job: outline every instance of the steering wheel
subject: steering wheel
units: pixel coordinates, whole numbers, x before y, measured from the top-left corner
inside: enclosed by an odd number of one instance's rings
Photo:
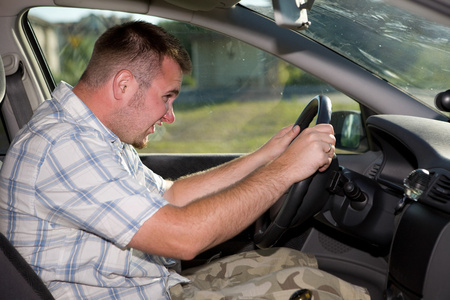
[[[332,171],[337,170],[339,166],[336,158],[334,158],[332,163],[326,171],[322,172],[317,172],[305,180],[293,184],[287,192],[262,216],[256,221],[254,237],[253,238],[255,244],[260,248],[268,248],[272,246],[276,243],[286,230],[299,225],[321,210],[329,198],[329,194],[326,188],[328,179]],[[331,100],[326,96],[318,95],[309,102],[300,115],[295,124],[300,126],[301,131],[309,126],[313,119],[317,114],[316,124],[325,123],[329,123],[331,118]]]

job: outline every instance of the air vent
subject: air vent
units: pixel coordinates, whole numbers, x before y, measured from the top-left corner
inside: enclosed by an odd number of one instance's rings
[[[379,170],[380,170],[381,165],[379,164],[373,164],[371,169],[369,170],[368,174],[367,174],[370,179],[375,179],[376,175],[377,175]]]
[[[427,196],[428,196],[429,200],[432,200],[439,203],[439,204],[444,205],[450,204],[450,178],[446,176],[441,174],[437,180],[435,182],[431,188]]]

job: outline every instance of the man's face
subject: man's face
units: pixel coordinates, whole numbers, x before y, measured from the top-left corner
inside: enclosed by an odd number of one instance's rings
[[[141,88],[136,93],[130,102],[127,110],[128,120],[123,126],[126,126],[126,138],[120,137],[122,141],[130,144],[139,149],[144,148],[148,142],[148,135],[155,132],[155,126],[164,123],[172,123],[175,119],[175,115],[173,109],[173,102],[178,95],[180,90],[183,75],[180,66],[172,59],[168,58],[164,58],[162,65],[162,73],[154,79],[149,87],[145,90]]]

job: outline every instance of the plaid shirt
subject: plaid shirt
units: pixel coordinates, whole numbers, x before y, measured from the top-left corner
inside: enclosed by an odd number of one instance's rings
[[[122,143],[117,136],[107,129],[72,91],[69,85],[62,83],[55,89],[52,99],[45,102],[37,109],[32,119],[19,133],[10,147],[0,173],[0,228],[48,286],[55,298],[124,299],[169,299],[168,290],[172,285],[187,280],[173,272],[165,268],[175,261],[125,248],[142,224],[168,202],[162,197],[165,190],[164,180],[142,164],[136,152],[130,145]]]

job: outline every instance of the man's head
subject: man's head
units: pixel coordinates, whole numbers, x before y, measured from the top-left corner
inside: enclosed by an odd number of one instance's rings
[[[137,21],[135,22],[130,22],[115,26],[109,29],[96,41],[91,59],[80,81],[92,88],[98,88],[104,84],[122,69],[127,69],[132,73],[143,87],[148,87],[154,77],[158,75],[161,71],[161,65],[164,57],[169,57],[176,61],[185,75],[190,73],[192,68],[190,58],[187,52],[180,44],[177,39],[160,27],[143,21]]]
[[[155,125],[160,125],[164,122],[171,123],[175,120],[172,104],[179,92],[183,74],[190,73],[192,68],[190,58],[186,51],[173,36],[169,34],[160,27],[141,21],[127,23],[113,27],[105,32],[96,42],[92,56],[87,68],[74,90],[75,94],[79,96],[101,121],[124,142],[142,149],[148,142],[147,136],[155,131]]]

